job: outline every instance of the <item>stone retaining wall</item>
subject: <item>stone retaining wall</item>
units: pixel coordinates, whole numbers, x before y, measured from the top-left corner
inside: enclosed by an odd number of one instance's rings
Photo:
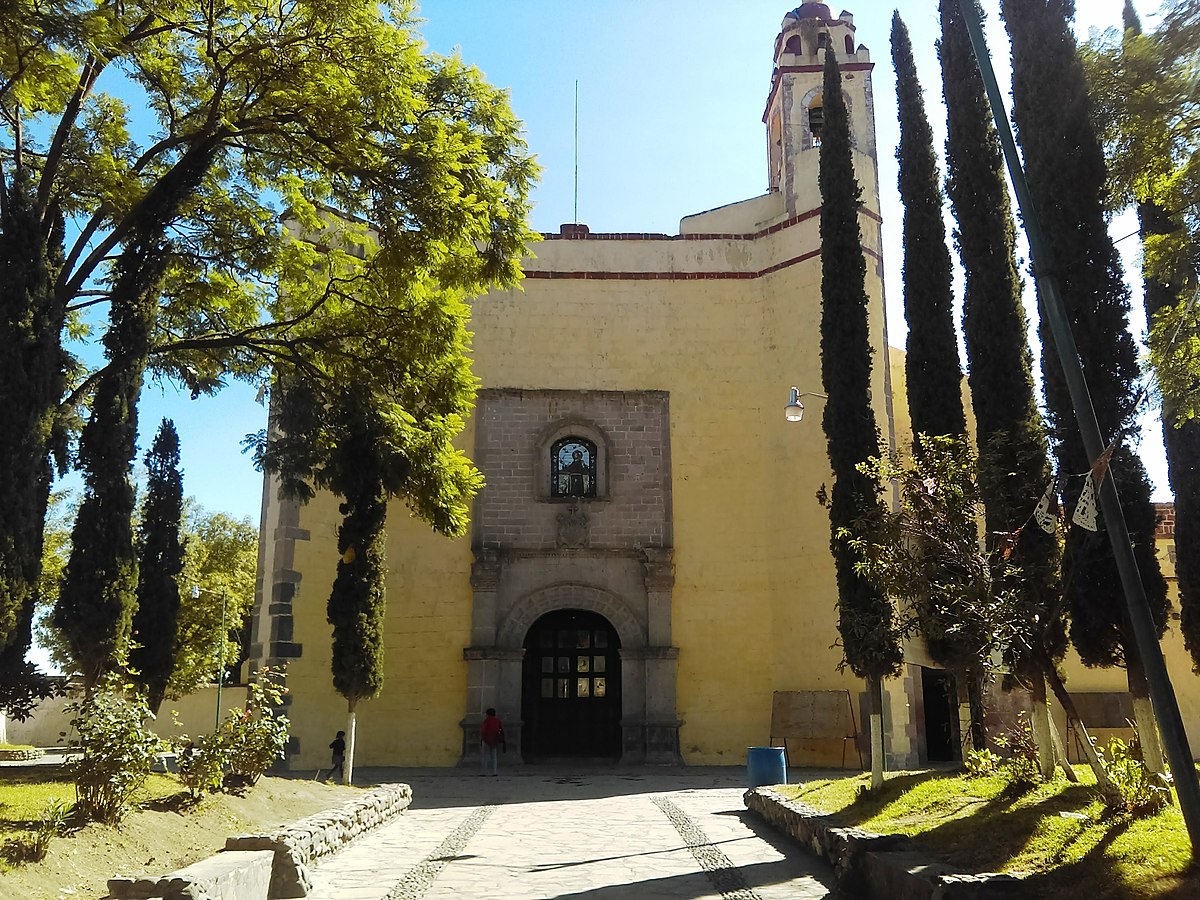
[[[269,832],[229,837],[221,853],[165,877],[152,879],[113,878],[108,881],[110,900],[145,900],[149,898],[193,898],[197,900],[282,900],[305,897],[311,888],[310,867],[323,858],[337,852],[359,836],[399,815],[411,804],[412,792],[408,784],[379,785],[340,806],[316,814]]]
[[[0,749],[0,761],[26,761],[38,759],[44,755],[44,751],[35,747],[21,749]]]
[[[215,855],[162,878],[110,879],[108,883],[110,897],[122,900],[220,900],[262,900],[267,897],[272,871],[273,855],[268,851],[253,852],[236,851]]]
[[[1023,896],[1021,878],[1008,874],[966,874],[911,850],[910,839],[901,835],[880,835],[857,828],[837,826],[831,817],[801,802],[788,799],[771,787],[749,789],[744,796],[745,805],[806,849],[827,860],[833,866],[839,889],[844,895],[867,900],[1013,900]]]
[[[412,792],[408,784],[388,784],[379,786],[340,806],[305,818],[272,832],[229,837],[224,850],[273,850],[275,854],[269,897],[273,900],[305,897],[312,886],[308,869],[319,860],[336,852],[360,835],[400,814],[411,804]]]

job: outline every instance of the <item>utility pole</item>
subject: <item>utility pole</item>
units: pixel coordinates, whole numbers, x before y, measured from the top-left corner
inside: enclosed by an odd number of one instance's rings
[[[983,80],[1029,242],[1042,314],[1050,325],[1087,455],[1093,463],[1101,457],[1105,448],[1066,312],[1053,271],[1048,245],[1043,235],[1009,124],[1003,100],[992,66],[978,12],[972,1],[959,3]],[[1200,842],[1200,787],[1176,698],[1156,635],[1150,608],[1145,595],[1113,477],[1104,477],[1099,486],[1100,504],[1119,573],[1138,650],[1143,659],[1153,705],[1195,858]]]

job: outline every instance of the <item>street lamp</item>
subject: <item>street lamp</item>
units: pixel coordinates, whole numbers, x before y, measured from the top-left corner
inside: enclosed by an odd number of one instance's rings
[[[797,422],[802,421],[805,407],[799,398],[809,396],[827,400],[829,395],[817,392],[802,392],[795,386],[790,387],[790,397],[789,401],[785,406],[785,419],[789,422]]]
[[[221,624],[214,650],[216,669],[216,682],[217,686],[215,724],[216,729],[220,730],[221,710],[221,697],[224,674],[224,647],[226,639],[226,603],[227,595],[224,588],[221,593]],[[195,583],[191,591],[192,600],[198,600],[202,589]]]

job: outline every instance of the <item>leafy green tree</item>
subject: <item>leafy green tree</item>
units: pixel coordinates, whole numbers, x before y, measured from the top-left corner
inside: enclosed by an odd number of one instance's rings
[[[1044,676],[1065,653],[1066,631],[1061,615],[1055,614],[1062,593],[1060,540],[1030,523],[1031,512],[1052,478],[1046,432],[1036,400],[1020,277],[1015,256],[1015,231],[999,143],[958,0],[940,0],[941,37],[938,47],[947,117],[947,187],[957,225],[956,244],[964,272],[963,327],[979,458],[979,487],[989,548],[994,550],[1000,537],[1017,535],[1012,557],[1022,573],[1016,586],[1021,624],[1007,650],[1009,668],[1030,688],[1033,704],[1032,726],[1039,748],[1042,775],[1052,774],[1054,755]]]
[[[1044,231],[1086,376],[1101,433],[1115,448],[1107,476],[1115,479],[1151,611],[1161,636],[1166,624],[1166,589],[1155,553],[1156,516],[1144,467],[1132,448],[1136,430],[1138,359],[1128,323],[1130,300],[1120,261],[1106,228],[1106,169],[1101,147],[1095,130],[1081,64],[1069,23],[1075,11],[1072,0],[1004,0],[1002,10],[1012,43],[1014,114],[1031,192]],[[1087,666],[1125,665],[1148,764],[1155,772],[1163,766],[1142,663],[1128,625],[1124,599],[1110,546],[1101,537],[1075,527],[1067,535],[1064,572],[1071,617],[1070,639]],[[1040,330],[1043,347],[1043,379],[1060,472],[1074,476],[1091,470],[1050,329],[1044,322]],[[1078,500],[1084,478],[1069,478],[1065,492],[1069,508]]]
[[[1163,389],[1163,433],[1169,480],[1175,499],[1175,543],[1182,632],[1196,668],[1200,670],[1200,506],[1200,423],[1188,411],[1191,400],[1176,388],[1196,376],[1171,371],[1188,357],[1174,348],[1187,346],[1196,332],[1190,321],[1189,283],[1194,291],[1196,280],[1184,266],[1164,264],[1164,258],[1186,258],[1179,245],[1195,238],[1195,210],[1189,229],[1183,226],[1190,213],[1172,214],[1162,202],[1187,203],[1187,196],[1174,196],[1186,187],[1195,190],[1200,176],[1200,125],[1194,119],[1185,127],[1183,109],[1196,101],[1182,90],[1187,79],[1166,35],[1146,36],[1130,1],[1124,7],[1124,33],[1119,43],[1106,35],[1085,49],[1083,56],[1090,91],[1097,106],[1093,113],[1109,154],[1109,185],[1113,203],[1122,206],[1136,202],[1143,245],[1143,300],[1151,331],[1152,352]],[[1175,26],[1188,7],[1200,24],[1200,3],[1176,3],[1164,27]],[[1131,174],[1127,168],[1135,159],[1141,168]],[[1194,62],[1200,49],[1189,55]]]
[[[254,599],[258,546],[258,531],[248,519],[235,519],[224,513],[206,511],[190,501],[185,510],[183,569],[179,577],[181,603],[178,616],[175,662],[166,690],[168,697],[180,698],[212,682],[215,673],[237,664],[243,658],[243,648],[237,637],[242,633]]]
[[[412,0],[312,0],[264,6],[241,0],[163,4],[109,0],[91,4],[11,0],[0,35],[0,198],[26,197],[28,214],[4,217],[4,240],[35,249],[27,275],[0,283],[5,308],[18,290],[34,298],[53,348],[72,312],[92,303],[109,308],[108,358],[67,393],[62,385],[49,392],[49,413],[24,419],[16,441],[33,465],[43,465],[53,444],[44,421],[61,422],[90,397],[95,428],[83,439],[95,480],[83,530],[97,535],[108,527],[111,559],[90,568],[104,583],[107,642],[119,647],[133,572],[120,518],[131,508],[123,471],[132,459],[136,405],[145,371],[177,379],[196,393],[216,392],[230,376],[266,384],[272,375],[318,381],[329,378],[349,357],[407,369],[406,353],[437,336],[390,301],[430,289],[476,291],[491,283],[514,284],[527,240],[528,189],[536,172],[504,95],[458,59],[427,54],[414,30]],[[0,547],[29,545],[49,483],[32,470],[21,503],[34,514],[0,521]],[[53,263],[51,235],[60,212],[74,225],[59,269]],[[411,423],[392,438],[425,443],[423,411],[408,410]],[[10,590],[0,596],[8,622],[25,600]],[[118,83],[144,117],[98,87]],[[36,376],[49,381],[63,366],[52,353]],[[387,286],[363,300],[362,278]]]
[[[179,469],[179,441],[173,422],[163,419],[151,450],[144,459],[149,473],[147,493],[141,516],[139,547],[139,576],[136,611],[133,618],[134,645],[129,657],[135,680],[146,689],[149,709],[156,715],[164,697],[175,662],[180,594],[179,576],[184,565],[184,545],[181,535],[183,507],[182,473]]]
[[[1200,285],[1200,120],[1197,116],[1196,68],[1200,63],[1200,2],[1196,0],[1167,0],[1158,30],[1145,34],[1130,3],[1125,3],[1123,31],[1110,30],[1099,35],[1082,49],[1089,94],[1094,105],[1093,118],[1105,146],[1111,204],[1114,208],[1143,207],[1144,275],[1155,282],[1174,285],[1187,297]],[[1197,414],[1195,396],[1181,411],[1187,419]],[[1195,393],[1195,368],[1190,383],[1180,384]],[[1163,388],[1170,392],[1176,385],[1168,381]]]
[[[900,498],[899,508],[866,519],[858,525],[853,544],[864,560],[863,569],[884,594],[906,602],[901,608],[911,611],[902,622],[906,632],[916,628],[925,638],[932,656],[954,673],[982,677],[992,660],[1016,638],[1022,618],[1018,573],[1003,550],[982,548],[977,537],[977,508],[981,501],[975,455],[966,436],[928,436],[924,438],[921,452],[907,465],[895,460],[872,460],[859,468],[877,481],[896,483]],[[977,749],[985,748],[980,734]]]
[[[897,11],[892,19],[891,48],[896,77],[900,140],[897,150],[900,195],[904,210],[904,301],[908,332],[906,364],[906,388],[914,436],[914,453],[923,455],[925,442],[935,436],[965,436],[966,422],[961,393],[952,387],[961,381],[953,308],[951,265],[942,213],[943,197],[929,122],[927,118],[908,31]],[[984,661],[971,655],[978,642],[962,630],[941,628],[942,615],[934,608],[942,598],[932,597],[918,607],[923,613],[920,618],[932,659],[956,674],[968,693],[973,746],[982,750],[985,741],[983,691]],[[964,526],[974,535],[975,525]]]
[[[821,348],[823,385],[829,395],[822,419],[834,481],[830,498],[831,548],[836,568],[840,633],[845,663],[856,676],[866,679],[872,703],[872,786],[882,786],[883,756],[882,713],[882,680],[899,672],[902,662],[899,630],[892,604],[859,569],[860,557],[852,545],[854,523],[880,511],[879,483],[858,469],[859,465],[879,456],[878,432],[870,400],[871,352],[865,282],[866,271],[858,216],[861,194],[853,169],[849,121],[835,53],[825,53],[823,94],[824,120],[819,169],[821,198],[822,284]]]

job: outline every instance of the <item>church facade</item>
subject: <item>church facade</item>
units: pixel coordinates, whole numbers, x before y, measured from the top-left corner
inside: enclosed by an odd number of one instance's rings
[[[510,747],[527,760],[572,756],[638,762],[730,764],[744,760],[746,746],[768,743],[774,691],[843,691],[856,718],[863,684],[838,668],[836,593],[827,514],[815,496],[830,479],[818,397],[804,398],[815,412],[797,426],[783,419],[789,386],[820,393],[820,258],[818,169],[824,53],[837,53],[852,121],[874,349],[873,400],[887,447],[905,427],[893,383],[898,354],[887,346],[870,53],[857,43],[852,15],[808,2],[786,16],[774,45],[774,73],[766,91],[767,193],[682,219],[679,234],[594,234],[578,223],[546,236],[525,264],[524,290],[493,292],[473,302],[474,370],[482,382],[476,412],[461,440],[487,479],[474,507],[470,538],[446,541],[394,506],[388,521],[386,683],[379,698],[359,704],[358,764],[449,765],[473,756],[484,709],[494,706],[505,721]],[[264,491],[261,593],[253,626],[253,659],[288,665],[294,740],[290,764],[301,768],[318,766],[346,708],[330,682],[330,635],[323,611],[336,565],[337,501],[322,495],[304,507],[279,501],[270,483]],[[889,753],[894,764],[917,762],[919,687],[910,676],[889,689]],[[792,756],[817,763],[841,757],[843,742],[818,740]]]
[[[476,410],[461,439],[487,480],[474,505],[470,536],[451,542],[393,505],[388,520],[385,685],[379,698],[358,704],[357,765],[445,766],[472,762],[485,709],[495,707],[506,725],[510,764],[563,758],[691,765],[742,764],[748,747],[770,742],[776,692],[818,698],[788,749],[796,765],[858,765],[867,741],[847,750],[846,738],[866,732],[864,684],[839,667],[836,591],[827,513],[816,495],[832,483],[820,419],[821,253],[818,186],[824,53],[837,53],[851,118],[873,347],[872,399],[885,453],[910,443],[900,352],[887,345],[871,54],[857,42],[853,17],[811,1],[788,13],[774,42],[774,74],[765,89],[766,194],[682,218],[678,234],[592,233],[582,224],[564,225],[525,260],[523,290],[494,291],[472,303],[474,371],[482,383]],[[251,666],[287,664],[291,693],[289,767],[310,770],[326,762],[328,741],[345,720],[347,704],[332,688],[326,603],[336,568],[337,499],[324,493],[305,506],[280,500],[270,480],[264,485],[258,595],[252,626]],[[960,710],[950,681],[915,646],[907,648],[903,675],[885,685],[885,751],[890,769],[955,757]],[[1088,671],[1069,660],[1070,686],[1119,711],[1124,673]],[[1178,684],[1195,684],[1175,629],[1167,637],[1169,662]],[[797,424],[783,418],[791,385],[812,410]],[[1200,690],[1180,692],[1189,729],[1200,723]]]

